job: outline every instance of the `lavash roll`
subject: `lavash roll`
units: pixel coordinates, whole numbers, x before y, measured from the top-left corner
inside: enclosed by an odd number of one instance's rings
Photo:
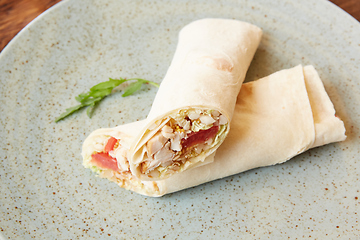
[[[158,181],[143,181],[134,176],[130,170],[119,172],[104,169],[96,171],[100,176],[116,182],[119,186],[146,196],[158,197],[170,193],[243,172],[250,169],[282,163],[311,148],[335,142],[346,140],[344,123],[335,114],[335,110],[319,76],[313,66],[300,66],[280,71],[262,79],[244,84],[237,99],[234,115],[231,123],[232,127],[228,136],[217,152],[207,157],[210,163],[175,175],[167,179]],[[111,136],[121,139],[123,147],[129,149],[139,129],[147,121],[143,120],[109,129],[100,129],[95,131],[84,141],[82,154],[84,166],[90,168],[94,167],[91,163],[91,154],[104,148],[107,140]]]
[[[188,24],[180,31],[178,43],[172,62],[161,84],[143,128],[136,137],[130,151],[129,163],[132,173],[141,180],[158,180],[165,179],[175,174],[200,165],[206,164],[205,159],[215,151],[225,139],[230,129],[230,122],[232,118],[237,96],[245,77],[246,73],[262,37],[262,29],[249,23],[227,19],[201,19]]]

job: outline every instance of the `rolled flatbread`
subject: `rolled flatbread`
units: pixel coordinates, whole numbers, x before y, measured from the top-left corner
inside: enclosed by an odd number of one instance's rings
[[[84,166],[90,168],[100,176],[115,182],[121,187],[144,195],[156,197],[236,174],[254,168],[282,163],[311,148],[334,142],[342,141],[346,139],[344,123],[335,114],[335,110],[319,76],[313,66],[307,66],[303,67],[300,65],[293,68],[280,71],[259,80],[243,84],[237,99],[234,115],[231,124],[232,128],[225,141],[216,152],[208,157],[211,163],[176,174],[167,179],[158,181],[142,181],[133,175],[128,164],[127,153],[137,132],[146,121],[140,121],[108,129],[99,129],[90,134],[84,143],[82,153]],[[104,162],[113,162],[114,170],[92,157],[95,155],[106,152],[109,160]],[[116,139],[117,143],[116,147],[111,147],[105,150],[111,138]]]
[[[201,19],[187,25],[180,31],[178,44],[173,59],[157,93],[147,119],[135,139],[130,152],[129,162],[132,173],[141,180],[159,180],[167,178],[174,174],[207,163],[203,161],[218,148],[228,134],[237,96],[245,77],[246,73],[261,39],[262,33],[261,29],[251,24],[235,20],[223,19]]]

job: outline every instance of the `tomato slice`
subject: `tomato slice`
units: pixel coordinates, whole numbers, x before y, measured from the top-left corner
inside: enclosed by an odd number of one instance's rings
[[[115,145],[116,144],[118,140],[116,138],[112,137],[110,137],[106,145],[104,150],[106,154],[107,152],[108,154],[108,152],[113,150]]]
[[[108,153],[103,153],[96,153],[91,155],[92,159],[92,163],[96,166],[102,169],[110,169],[114,171],[118,171],[119,169],[117,164],[117,160],[109,155]]]
[[[184,149],[189,148],[194,146],[205,142],[209,139],[215,137],[219,129],[219,126],[214,126],[206,130],[201,130],[197,132],[190,133],[188,136],[188,138],[182,140],[182,146]]]

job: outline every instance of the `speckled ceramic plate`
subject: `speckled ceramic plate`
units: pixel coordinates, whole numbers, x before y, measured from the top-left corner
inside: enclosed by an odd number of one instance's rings
[[[326,0],[251,0],[150,1],[116,0],[68,0],[57,5],[40,16],[16,36],[0,55],[0,110],[0,144],[0,228],[3,238],[20,239],[158,239],[266,239],[305,238],[332,239],[336,238],[349,239],[359,235],[360,180],[359,134],[360,120],[360,23]],[[149,198],[118,188],[116,184],[97,178],[87,169],[83,168],[80,154],[82,142],[89,133],[100,127],[109,127],[145,118],[156,93],[156,88],[145,88],[135,95],[124,98],[116,94],[105,99],[90,120],[83,111],[55,124],[54,119],[67,108],[75,104],[74,96],[111,77],[142,77],[160,83],[172,58],[177,42],[178,31],[188,22],[204,17],[236,18],[256,24],[264,30],[264,36],[247,76],[247,81],[259,78],[281,69],[292,67],[298,64],[313,64],[319,72],[339,115],[346,124],[348,138],[345,142],[332,144],[307,151],[284,164],[253,170],[159,198]]]

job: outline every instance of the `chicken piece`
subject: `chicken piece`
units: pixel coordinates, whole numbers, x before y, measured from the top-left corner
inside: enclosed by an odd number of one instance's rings
[[[164,125],[164,126],[161,130],[161,132],[164,137],[169,139],[174,137],[175,135],[172,128],[170,126],[166,125]]]
[[[147,150],[148,156],[152,156],[153,155],[161,149],[168,140],[168,138],[164,137],[162,133],[161,135],[161,132],[159,132],[153,136],[147,143]]]
[[[114,152],[116,157],[118,166],[120,170],[125,171],[129,171],[130,169],[129,163],[128,162],[127,155],[128,149],[127,149],[124,147],[118,147]]]
[[[176,131],[173,138],[171,140],[171,150],[176,151],[180,151],[182,150],[181,139],[185,137],[185,133],[182,131]]]
[[[216,120],[214,120],[211,116],[205,115],[201,116],[200,119],[201,123],[206,124],[204,125],[209,125],[214,123]]]
[[[155,165],[168,165],[167,162],[169,162],[171,163],[173,158],[175,154],[174,153],[170,148],[171,143],[169,142],[167,142],[164,146],[164,147],[160,149],[157,153],[154,154],[154,159]],[[161,164],[158,164],[159,163]]]

